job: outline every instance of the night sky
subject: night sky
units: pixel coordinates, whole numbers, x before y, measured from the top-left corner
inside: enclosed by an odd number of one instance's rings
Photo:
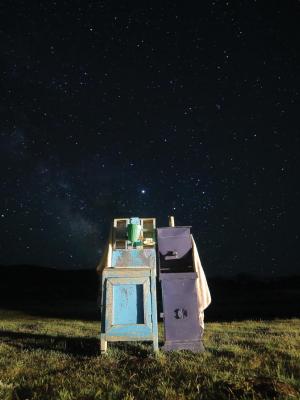
[[[1,45],[0,148],[0,265],[27,264],[66,268],[95,268],[104,246],[112,218],[133,216],[156,217],[159,226],[167,226],[169,214],[174,215],[176,225],[192,225],[204,268],[208,276],[221,275],[231,276],[240,273],[277,276],[299,272],[299,186],[297,175],[299,168],[300,1],[198,1],[196,6],[188,2],[136,2],[86,1],[11,1],[2,3],[0,30]]]

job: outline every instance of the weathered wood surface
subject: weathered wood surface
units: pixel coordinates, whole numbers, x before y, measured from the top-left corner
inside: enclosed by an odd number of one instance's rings
[[[155,249],[139,249],[125,250],[117,249],[112,251],[112,257],[111,268],[104,268],[102,275],[102,299],[101,343],[101,352],[105,353],[107,345],[107,341],[152,341],[154,350],[158,350],[157,304],[156,297],[156,254]]]
[[[114,268],[120,268],[124,267],[128,268],[145,267],[156,268],[156,257],[154,249],[135,249],[129,250],[117,249],[112,252],[112,259],[111,266]]]
[[[146,277],[134,278],[131,277],[115,278],[108,278],[106,286],[106,308],[105,327],[106,337],[115,336],[120,336],[141,337],[151,335],[152,331],[151,309],[150,276]]]

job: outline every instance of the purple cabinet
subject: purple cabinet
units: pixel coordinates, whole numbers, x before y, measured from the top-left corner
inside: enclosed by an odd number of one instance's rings
[[[197,275],[194,271],[193,264],[192,241],[191,240],[190,227],[168,227],[157,229],[159,272],[159,278],[161,282],[165,335],[165,341],[164,350],[177,350],[186,349],[199,352],[204,350],[202,342],[202,331],[199,320],[199,310],[196,286]]]

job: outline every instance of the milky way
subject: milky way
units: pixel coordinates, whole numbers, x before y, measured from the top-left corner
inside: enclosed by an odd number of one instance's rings
[[[298,272],[299,227],[297,223],[299,196],[297,177],[299,167],[299,67],[300,63],[299,28],[300,9],[297,1],[264,4],[256,1],[226,2],[198,2],[198,9],[179,2],[165,2],[157,7],[135,3],[43,1],[34,5],[30,2],[12,0],[1,8],[1,52],[0,143],[1,149],[0,264],[36,264],[61,268],[95,268],[108,234],[111,218],[127,216],[156,217],[160,226],[167,225],[167,215],[175,215],[176,224],[192,225],[204,267],[208,275],[247,273],[267,275],[280,275]]]

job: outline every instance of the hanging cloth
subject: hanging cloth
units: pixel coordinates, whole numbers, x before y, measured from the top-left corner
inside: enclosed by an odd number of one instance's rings
[[[211,296],[204,271],[202,266],[197,248],[196,244],[194,240],[193,235],[191,235],[192,241],[193,256],[195,272],[197,273],[198,277],[196,281],[196,285],[199,305],[199,313],[200,325],[204,330],[204,310],[210,305],[211,301]]]

